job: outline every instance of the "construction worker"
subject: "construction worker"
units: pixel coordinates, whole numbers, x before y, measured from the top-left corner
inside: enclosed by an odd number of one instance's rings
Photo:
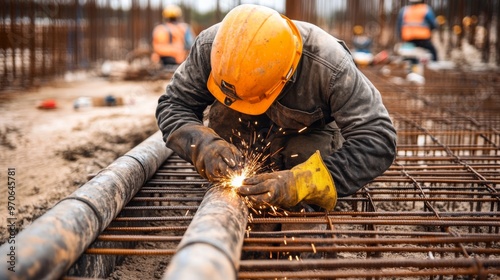
[[[261,151],[268,154],[273,168],[245,179],[237,191],[258,206],[275,206],[285,208],[307,205],[316,210],[332,210],[336,204],[337,198],[351,195],[387,169],[395,157],[396,133],[379,92],[357,68],[345,44],[311,23],[290,20],[273,9],[258,5],[244,4],[231,10],[221,22],[200,33],[188,58],[176,71],[164,94],[160,97],[156,112],[157,121],[167,146],[184,159],[192,163],[201,176],[215,183],[244,167],[245,143],[258,144],[265,138]],[[207,106],[209,110],[204,119]]]
[[[182,11],[180,7],[175,5],[169,5],[163,10],[162,15],[165,22],[156,26],[153,31],[153,42],[152,42],[154,54],[158,56],[163,65],[176,65],[181,63],[185,60],[194,41],[194,34],[191,28],[187,23],[181,22],[182,15]]]
[[[358,66],[363,66],[370,65],[373,61],[373,54],[371,53],[371,49],[373,41],[370,37],[365,34],[364,29],[361,25],[355,25],[353,28],[353,33],[352,42],[354,49],[352,54],[355,62]]]
[[[396,26],[397,30],[397,34],[400,40],[414,44],[416,47],[420,47],[426,49],[431,53],[433,62],[438,60],[436,49],[431,41],[432,34],[432,30],[436,28],[436,19],[433,11],[431,7],[423,2],[425,0],[409,0],[410,5],[403,7],[399,12]]]

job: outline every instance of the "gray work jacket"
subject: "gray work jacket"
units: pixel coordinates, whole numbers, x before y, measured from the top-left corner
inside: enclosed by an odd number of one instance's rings
[[[339,196],[346,196],[354,193],[367,183],[384,172],[394,161],[396,146],[396,133],[378,90],[371,83],[357,68],[345,44],[316,26],[305,22],[294,21],[302,36],[303,42],[303,54],[296,73],[275,102],[266,113],[273,122],[284,128],[297,129],[314,126],[321,126],[335,121],[338,126],[345,141],[340,149],[330,155],[323,155],[323,160],[331,173]],[[212,45],[219,23],[201,32],[198,36],[188,58],[176,71],[164,94],[160,98],[156,113],[159,127],[168,146],[168,136],[178,128],[188,124],[201,124],[204,110],[215,101],[206,84],[211,70],[210,55]]]

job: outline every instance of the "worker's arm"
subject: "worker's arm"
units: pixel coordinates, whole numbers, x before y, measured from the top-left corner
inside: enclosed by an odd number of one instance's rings
[[[388,112],[383,103],[381,94],[368,79],[352,62],[349,56],[345,56],[337,74],[331,82],[332,87],[329,95],[330,101],[331,115],[337,124],[345,141],[340,149],[327,156],[323,156],[324,161],[330,171],[335,182],[337,191],[340,197],[351,195],[388,169],[396,156],[396,132]]]
[[[405,7],[401,8],[398,14],[396,22],[396,31],[395,29],[396,34],[395,34],[397,39],[400,41],[402,40],[402,34],[401,36],[403,21],[404,8]]]
[[[425,19],[428,24],[430,29],[432,30],[436,29],[437,25],[436,17],[435,16],[434,12],[430,6],[428,6],[428,10],[425,16]]]
[[[194,42],[195,37],[196,37],[190,25],[186,24],[185,23],[185,27],[186,29],[184,41],[185,41],[185,48],[186,50],[190,50]]]
[[[167,146],[188,162],[193,163],[200,175],[212,181],[216,181],[226,176],[229,170],[238,168],[238,164],[241,160],[241,153],[231,144],[222,139],[212,130],[203,125],[203,113],[207,106],[213,103],[215,99],[207,89],[206,84],[210,70],[210,58],[211,40],[216,32],[213,28],[200,34],[197,38],[190,54],[184,63],[178,67],[166,89],[165,93],[159,99],[156,114],[158,125],[163,134],[163,138]]]
[[[287,107],[291,111],[311,111],[320,107],[324,118],[324,123],[329,123],[334,120],[340,129],[342,135],[345,140],[341,148],[330,154],[322,154],[321,157],[332,177],[338,197],[345,197],[353,194],[366,184],[384,172],[392,163],[395,157],[396,147],[396,132],[393,126],[388,112],[382,102],[382,98],[379,92],[354,64],[349,52],[326,35],[315,38],[310,33],[309,38],[315,42],[323,42],[331,48],[322,49],[321,57],[310,51],[309,55],[302,64],[301,77],[297,79],[289,92],[280,99],[280,111],[284,113]],[[296,183],[282,183],[277,175],[288,174],[288,182],[295,182],[289,173],[282,173],[259,176],[258,180],[263,178],[275,181],[267,183],[248,181],[249,188],[240,192],[265,202],[264,195],[270,196],[269,201],[280,202],[273,197],[294,197],[294,193],[298,186],[291,186]],[[264,186],[258,188],[269,189],[269,194],[263,193],[258,189],[252,190],[251,185],[255,186],[259,185]],[[308,189],[322,195],[321,189]],[[334,202],[333,196],[324,196]],[[293,94],[294,90],[298,91],[302,94]],[[325,60],[331,63],[325,65]],[[282,187],[286,184],[290,187]],[[298,149],[297,153],[303,152]],[[274,185],[275,189],[270,188]]]
[[[177,153],[180,157],[185,159],[193,164],[200,175],[212,182],[216,182],[228,177],[232,170],[238,169],[243,161],[243,155],[237,148],[220,137],[211,129],[202,125],[190,125],[183,126],[172,133],[167,140],[168,146]]]

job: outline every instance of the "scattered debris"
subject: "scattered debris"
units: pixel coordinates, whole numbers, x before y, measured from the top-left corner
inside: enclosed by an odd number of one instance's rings
[[[56,100],[52,99],[46,99],[42,101],[37,105],[38,110],[39,109],[45,109],[49,110],[58,108],[57,107],[57,103]]]
[[[123,106],[125,103],[123,98],[121,97],[116,97],[113,95],[107,95],[104,97],[80,97],[75,100],[73,104],[73,108],[76,110],[81,109],[94,107],[117,106]]]

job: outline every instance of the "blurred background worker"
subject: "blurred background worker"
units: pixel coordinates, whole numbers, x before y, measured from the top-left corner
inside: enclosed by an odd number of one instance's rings
[[[353,51],[353,58],[355,62],[358,66],[363,66],[370,65],[373,61],[373,55],[371,50],[373,41],[367,34],[365,34],[363,26],[359,25],[355,25],[353,28],[353,34],[352,43],[354,48]]]
[[[194,34],[191,28],[187,23],[181,22],[182,15],[182,11],[180,7],[176,5],[169,5],[163,10],[162,15],[165,22],[156,26],[153,31],[153,47],[154,55],[158,56],[164,66],[169,65],[176,65],[181,63],[185,60],[194,41]]]
[[[431,7],[424,2],[424,0],[409,0],[410,4],[402,8],[399,13],[396,26],[397,30],[397,36],[404,42],[408,42],[413,44],[417,47],[420,47],[426,49],[431,53],[433,62],[438,60],[436,49],[431,41],[432,34],[432,30],[436,28],[436,20],[435,15]]]
[[[367,183],[384,172],[392,163],[395,156],[396,133],[379,91],[373,85],[357,68],[345,44],[313,24],[290,20],[273,9],[258,5],[244,4],[232,9],[221,22],[201,32],[186,61],[178,67],[157,106],[156,117],[166,145],[184,159],[192,163],[201,176],[213,182],[222,180],[243,166],[244,143],[262,143],[264,147],[259,151],[268,155],[274,168],[258,170],[258,175],[251,174],[237,190],[257,206],[274,206],[286,208],[297,206],[307,210],[334,209],[338,197],[351,196]],[[210,106],[207,126],[203,125],[205,109]]]

